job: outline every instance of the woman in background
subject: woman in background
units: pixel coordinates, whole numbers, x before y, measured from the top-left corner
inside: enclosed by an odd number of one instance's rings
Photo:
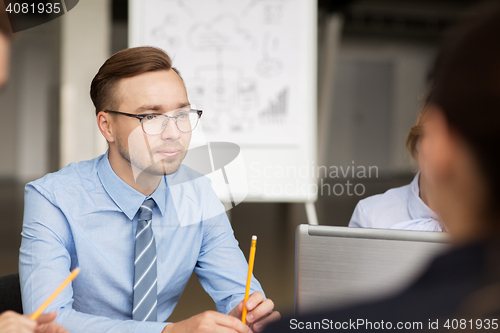
[[[411,183],[401,187],[390,189],[384,193],[372,196],[359,201],[356,207],[349,223],[349,227],[376,228],[409,230],[432,231],[442,231],[443,227],[435,210],[435,204],[433,196],[432,184],[427,176],[428,172],[426,151],[420,145],[428,117],[429,104],[427,102],[419,115],[416,125],[411,128],[406,141],[406,146],[411,156],[419,163],[419,170]]]

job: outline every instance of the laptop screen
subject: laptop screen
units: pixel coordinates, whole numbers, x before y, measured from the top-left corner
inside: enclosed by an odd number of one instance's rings
[[[419,276],[435,256],[445,251],[448,246],[448,237],[446,233],[377,229],[324,226],[300,225],[296,231],[295,277],[295,311],[296,315],[314,311],[336,308],[391,295],[405,288]]]

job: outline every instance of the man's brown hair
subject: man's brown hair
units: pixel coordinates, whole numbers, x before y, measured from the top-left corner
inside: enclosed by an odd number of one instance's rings
[[[115,110],[118,106],[119,101],[115,93],[118,82],[122,79],[139,75],[148,72],[167,70],[173,69],[178,75],[178,71],[172,67],[172,61],[166,52],[158,48],[152,47],[137,47],[122,50],[112,55],[100,68],[91,83],[90,95],[96,110],[96,115],[101,111],[108,109]]]

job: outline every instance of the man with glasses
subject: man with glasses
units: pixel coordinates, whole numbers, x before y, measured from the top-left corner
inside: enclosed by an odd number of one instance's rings
[[[56,173],[48,175],[26,186],[24,220],[20,253],[20,271],[24,311],[32,311],[50,294],[73,268],[80,266],[82,271],[70,288],[65,289],[48,310],[58,310],[57,321],[72,332],[239,332],[260,331],[266,323],[280,317],[271,300],[265,299],[259,283],[253,278],[252,294],[246,303],[248,327],[240,321],[248,266],[236,240],[222,205],[211,188],[209,180],[181,164],[187,152],[192,132],[196,127],[203,111],[191,109],[183,82],[167,54],[158,48],[140,47],[120,51],[107,60],[93,79],[90,94],[96,109],[98,127],[110,146],[107,153],[93,160],[71,164]],[[180,322],[168,324],[163,322],[169,318],[193,270],[197,275],[201,284],[215,301],[218,312],[208,311]]]

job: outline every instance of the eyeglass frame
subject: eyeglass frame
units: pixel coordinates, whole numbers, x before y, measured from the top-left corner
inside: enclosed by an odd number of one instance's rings
[[[103,112],[113,113],[130,117],[135,118],[140,120],[142,131],[147,135],[158,135],[162,133],[166,128],[166,124],[164,129],[160,132],[156,134],[152,134],[146,133],[145,129],[144,131],[143,120],[144,118],[151,115],[163,116],[167,118],[167,122],[166,123],[167,125],[170,118],[174,118],[175,120],[175,124],[178,130],[183,133],[189,133],[193,131],[194,129],[188,132],[181,131],[177,123],[178,116],[182,113],[191,113],[196,112],[198,116],[198,122],[201,117],[203,113],[203,111],[199,109],[190,109],[190,111],[181,112],[178,114],[174,116],[169,116],[164,114],[156,113],[141,114],[141,115],[126,113],[118,111],[108,110],[103,110]]]

